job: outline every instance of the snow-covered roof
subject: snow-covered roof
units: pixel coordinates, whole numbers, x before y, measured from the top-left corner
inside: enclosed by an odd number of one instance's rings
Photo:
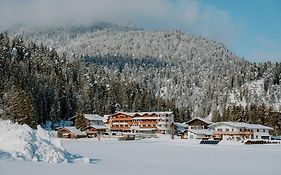
[[[156,112],[119,112],[119,111],[114,114],[117,114],[119,113],[133,117],[137,115],[138,115],[142,116],[146,114],[149,115],[154,115],[152,114],[161,115],[167,114],[171,114],[174,113],[170,111]]]
[[[104,125],[91,125],[88,127],[92,127],[96,129],[106,129],[106,126]]]
[[[205,129],[198,129],[200,130],[194,129],[188,129],[188,131],[198,135],[212,135],[213,134],[213,130]]]
[[[161,119],[160,117],[134,117],[133,120],[146,120],[144,119],[148,120]]]
[[[156,128],[134,128],[135,130],[142,131],[154,131],[158,129]]]
[[[204,119],[200,117],[195,117],[197,118],[194,118],[184,123],[187,124],[188,124],[197,119],[200,120],[205,123],[209,124],[213,124],[214,123],[206,119]]]
[[[217,122],[219,123],[215,123],[210,126],[212,128],[213,128],[217,126],[226,125],[238,128],[254,129],[266,129],[273,130],[273,128],[266,126],[258,124],[252,124],[241,122]]]
[[[84,135],[86,134],[75,127],[64,127],[64,128],[77,135]]]
[[[188,126],[184,123],[175,122],[175,125],[179,127],[186,128]]]
[[[83,117],[91,121],[95,120],[96,121],[103,121],[103,117],[99,116],[101,115],[93,114],[83,114]]]

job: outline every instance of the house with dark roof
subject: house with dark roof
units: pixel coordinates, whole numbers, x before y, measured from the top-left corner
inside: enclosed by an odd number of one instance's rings
[[[209,120],[198,117],[194,118],[186,122],[183,123],[186,124],[188,127],[188,129],[208,129],[208,126],[214,123],[210,121]]]
[[[209,129],[209,124],[210,126],[213,122],[207,120],[199,117],[197,117],[183,123],[188,127],[185,128],[188,128],[184,130],[183,133],[184,136],[182,136],[183,138],[194,139],[207,139],[211,138],[212,134],[213,131]]]

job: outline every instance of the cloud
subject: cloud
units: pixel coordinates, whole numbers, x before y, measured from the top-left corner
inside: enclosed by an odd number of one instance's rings
[[[184,31],[199,35],[206,36],[212,39],[228,44],[235,40],[239,31],[239,27],[235,21],[225,12],[210,6],[203,5],[201,1],[197,0],[0,0],[0,25],[2,28],[16,24],[43,25],[72,24],[80,24],[91,23],[95,21],[103,21],[119,23],[120,22],[128,22],[144,26],[142,27],[161,29],[180,29]]]

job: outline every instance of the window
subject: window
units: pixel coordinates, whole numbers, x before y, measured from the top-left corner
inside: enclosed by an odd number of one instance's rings
[[[234,129],[231,130],[234,131]]]
[[[220,128],[218,128],[217,131],[224,131]]]
[[[227,131],[229,131],[228,127],[226,130]]]
[[[258,135],[256,135],[256,139],[258,139]]]
[[[264,132],[266,132],[264,128],[263,131]]]
[[[259,129],[257,129],[257,132],[259,132]]]

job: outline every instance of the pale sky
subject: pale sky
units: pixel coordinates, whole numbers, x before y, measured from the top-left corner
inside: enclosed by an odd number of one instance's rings
[[[96,21],[100,21],[120,23],[127,22],[135,24],[146,29],[154,29],[158,30],[165,29],[179,29],[185,32],[199,36],[203,36],[225,44],[232,51],[239,56],[251,61],[259,62],[268,60],[281,62],[281,1],[277,0],[0,0],[0,28],[5,28],[8,26],[16,24],[42,25],[71,24],[88,24]]]

